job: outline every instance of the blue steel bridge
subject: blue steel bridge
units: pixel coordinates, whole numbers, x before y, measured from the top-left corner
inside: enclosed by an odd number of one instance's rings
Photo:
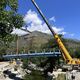
[[[61,56],[61,53],[59,52],[43,52],[39,53],[35,52],[37,53],[30,53],[18,54],[11,54],[3,55],[3,58],[6,59],[11,59],[20,58],[24,58],[37,57],[54,57]]]

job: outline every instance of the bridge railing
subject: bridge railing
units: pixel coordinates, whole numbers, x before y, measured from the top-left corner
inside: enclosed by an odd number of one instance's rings
[[[19,54],[24,54],[27,53],[25,54],[37,53],[45,53],[50,52],[48,53],[53,52],[60,52],[60,50],[57,50],[57,51],[53,49],[49,50],[43,49],[45,50],[37,50],[39,51],[35,50],[29,50],[26,52],[23,51],[18,53]],[[15,55],[17,53],[15,52],[16,53],[11,52],[11,53],[4,54],[7,55]]]
[[[51,57],[56,56],[54,57],[61,55],[61,53],[59,52],[38,52],[40,53],[36,52],[34,53],[30,53],[18,54],[9,54],[3,55],[3,58],[9,58],[7,59],[12,58],[23,58],[36,57]]]

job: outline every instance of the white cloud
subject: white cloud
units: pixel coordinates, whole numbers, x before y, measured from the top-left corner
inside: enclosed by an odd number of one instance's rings
[[[63,31],[63,32],[60,34],[65,35],[68,33]]]
[[[12,33],[10,34],[17,34],[19,36],[27,34],[29,34],[29,33],[20,29],[16,29],[14,28]]]
[[[35,11],[29,10],[25,16],[24,15],[24,20],[28,27],[27,28],[27,30],[32,31],[39,31],[45,33],[51,34],[51,32],[48,28],[46,24],[47,23],[45,23],[40,19],[38,15]],[[55,32],[59,34],[66,35],[73,37],[74,35],[75,34],[71,34],[67,32],[65,32],[63,27],[57,27],[53,25],[52,27]],[[16,34],[20,36],[22,35],[29,34],[29,33],[20,29],[13,29],[13,32],[10,34]],[[55,23],[55,20],[56,22],[55,17],[51,17],[53,18],[48,19],[54,21]],[[22,29],[26,29],[25,27],[22,27]]]
[[[30,31],[40,31],[45,33],[49,33],[50,34],[51,33],[48,28],[46,24],[40,19],[38,15],[35,11],[29,10],[25,16],[24,19],[25,23],[29,26],[26,28]],[[65,34],[66,34],[66,31],[65,33],[64,28],[57,28],[56,26],[52,26],[52,27],[56,33]],[[55,18],[56,17],[53,17],[49,20],[53,20],[56,21]]]
[[[54,16],[49,19],[49,20],[55,22],[56,22],[56,20]]]
[[[33,11],[29,10],[25,16],[24,19],[24,21],[28,24],[32,22],[33,23],[36,25],[38,25],[42,24],[42,23],[41,19],[40,19],[35,11]]]

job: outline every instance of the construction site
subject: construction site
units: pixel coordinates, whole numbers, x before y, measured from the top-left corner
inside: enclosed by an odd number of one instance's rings
[[[20,37],[15,35],[16,36],[16,40],[10,44],[8,48],[6,48],[6,53],[4,53],[4,49],[2,49],[2,50],[4,54],[1,54],[0,57],[1,62],[0,63],[0,80],[36,80],[34,79],[39,80],[80,80],[80,55],[75,54],[70,53],[72,49],[69,49],[67,45],[65,45],[65,43],[59,34],[53,29],[51,25],[47,19],[44,15],[42,11],[36,2],[38,0],[32,0],[30,1],[34,7],[37,11],[39,15],[46,25],[51,34],[50,35],[44,34],[40,32],[34,31],[36,32],[31,32],[26,29],[20,29],[26,32],[27,30],[28,34]],[[80,41],[75,41],[75,40],[70,42],[71,44],[71,45],[67,42],[70,40],[66,39],[66,40],[64,39],[70,46],[73,45],[74,43],[73,50],[74,48],[75,53],[78,53],[75,50],[77,47],[74,46],[77,44],[80,49],[79,45]],[[52,37],[49,39],[53,42],[52,43],[48,43],[49,37]],[[0,22],[0,28],[2,25],[0,20]],[[33,45],[34,42],[34,44],[38,43],[37,45]],[[44,41],[46,45],[44,47]],[[13,47],[17,48],[13,50]],[[40,42],[41,39],[41,45],[39,44]],[[29,51],[32,49],[34,51]],[[26,48],[24,45],[26,45],[27,44]],[[25,40],[26,40],[28,41],[25,42]],[[46,7],[45,4],[44,7]],[[17,22],[16,26],[18,24]],[[76,55],[78,56],[76,58]],[[35,19],[34,21],[36,22]],[[39,37],[40,35],[40,39]],[[24,37],[24,41],[23,40]],[[7,43],[6,44],[7,46]]]

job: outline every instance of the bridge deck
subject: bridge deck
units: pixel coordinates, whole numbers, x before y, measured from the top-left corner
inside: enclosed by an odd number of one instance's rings
[[[61,55],[61,53],[59,52],[43,52],[41,53],[31,53],[27,54],[29,53],[21,54],[15,54],[3,55],[3,58],[7,58],[9,59],[12,58],[10,59],[15,58],[23,58],[36,57],[51,57]]]

